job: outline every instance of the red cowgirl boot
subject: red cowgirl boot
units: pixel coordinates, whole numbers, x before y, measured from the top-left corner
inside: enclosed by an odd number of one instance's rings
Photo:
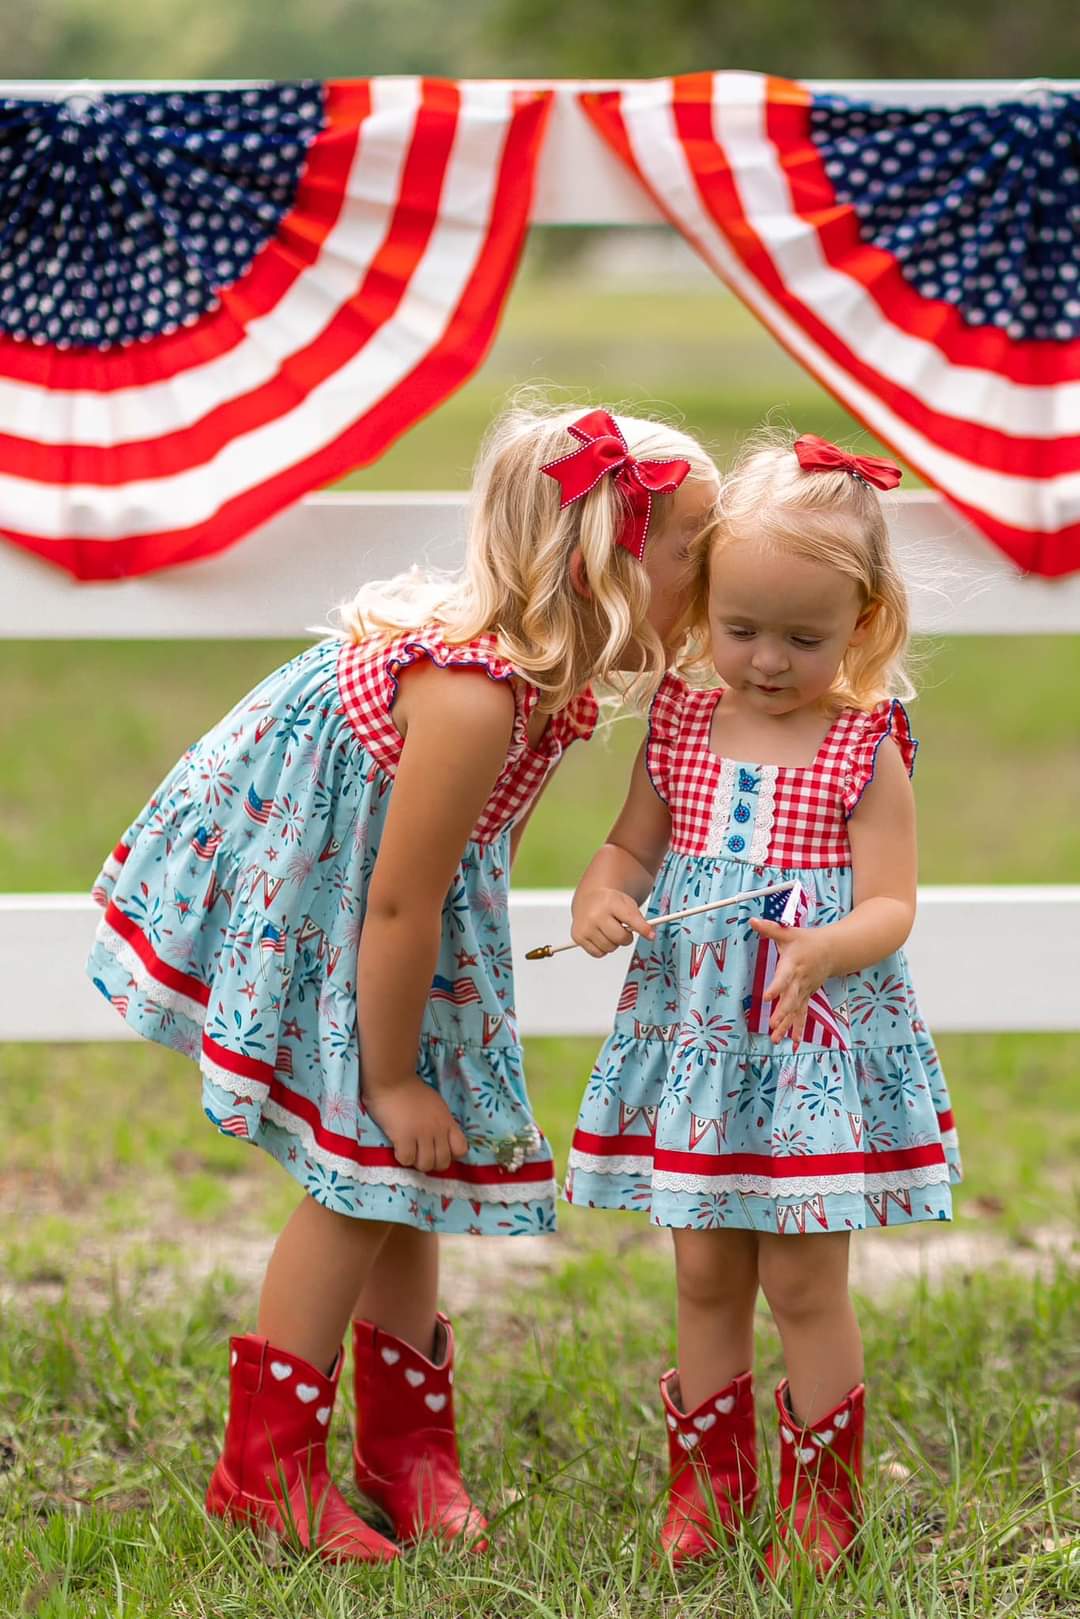
[[[325,1446],[343,1360],[340,1350],[330,1378],[298,1356],[273,1348],[265,1338],[246,1334],[230,1339],[230,1405],[223,1452],[212,1474],[206,1497],[206,1512],[225,1519],[261,1524],[286,1537],[293,1528],[305,1550],[315,1549],[329,1562],[383,1562],[399,1556],[395,1546],[354,1514],[329,1477]]]
[[[731,1535],[738,1530],[744,1516],[752,1511],[758,1488],[752,1374],[746,1371],[689,1413],[681,1411],[678,1372],[672,1369],[659,1380],[667,1424],[670,1467],[670,1492],[667,1516],[661,1534],[661,1546],[676,1565],[708,1555],[717,1546],[717,1527]]]
[[[484,1550],[487,1541],[476,1540],[488,1523],[471,1501],[461,1475],[456,1438],[453,1401],[454,1338],[450,1321],[440,1313],[436,1316],[434,1361],[372,1322],[354,1321],[354,1359],[357,1431],[354,1455],[356,1486],[388,1514],[401,1541],[410,1543],[431,1532],[451,1541],[460,1537],[474,1541],[473,1550]]]
[[[793,1414],[788,1401],[788,1382],[785,1378],[775,1390],[780,1430],[780,1479],[778,1493],[777,1531],[765,1561],[774,1575],[787,1559],[805,1553],[819,1575],[826,1575],[844,1556],[862,1521],[862,1450],[864,1427],[864,1384],[855,1386],[834,1409],[810,1427],[803,1426]]]

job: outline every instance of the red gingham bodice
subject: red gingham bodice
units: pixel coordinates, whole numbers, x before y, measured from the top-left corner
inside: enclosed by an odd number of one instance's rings
[[[443,668],[481,668],[492,679],[512,682],[515,704],[515,720],[505,766],[472,833],[472,841],[490,843],[529,806],[566,747],[575,740],[590,738],[597,722],[599,708],[590,689],[578,694],[565,708],[553,714],[536,748],[529,743],[526,726],[540,694],[498,651],[496,637],[488,633],[461,645],[448,644],[438,626],[426,625],[384,641],[343,644],[336,668],[344,715],[366,749],[391,778],[395,773],[404,742],[391,717],[400,672],[423,657]]]
[[[670,809],[672,821],[671,847],[681,853],[738,860],[751,865],[790,869],[850,865],[851,855],[846,823],[873,775],[878,746],[891,734],[911,775],[918,743],[912,739],[906,710],[898,700],[886,700],[869,711],[845,709],[836,717],[812,763],[806,767],[763,765],[722,758],[709,747],[713,714],[722,692],[694,690],[673,675],[667,675],[655,695],[650,712],[645,764],[654,787]]]

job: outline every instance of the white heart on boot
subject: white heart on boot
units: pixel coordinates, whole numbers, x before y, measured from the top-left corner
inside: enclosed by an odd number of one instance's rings
[[[380,1351],[381,1357],[386,1364],[391,1366],[397,1363],[400,1358],[400,1351],[389,1347],[382,1347]]]
[[[805,1463],[812,1462],[817,1454],[816,1447],[812,1446],[800,1448],[797,1453],[799,1458]]]
[[[320,1424],[325,1426],[329,1421],[332,1410],[331,1406],[327,1405],[322,1407],[317,1408],[315,1415],[317,1420]]]
[[[820,1445],[828,1445],[835,1437],[833,1429],[828,1429],[815,1434],[816,1439]]]
[[[279,1361],[270,1361],[270,1370],[273,1377],[279,1382],[285,1380],[292,1374],[293,1368],[291,1364]]]
[[[443,1409],[447,1401],[447,1397],[446,1393],[440,1394],[429,1393],[424,1396],[425,1403],[433,1412],[437,1412]]]
[[[678,1426],[677,1419],[672,1414],[668,1413],[666,1417],[667,1424],[672,1431],[676,1430]]]
[[[410,1385],[415,1388],[420,1386],[427,1380],[424,1372],[416,1368],[405,1368],[405,1376]]]
[[[710,1413],[703,1416],[699,1417],[693,1419],[695,1428],[702,1432],[707,1432],[715,1423],[717,1419],[714,1414]]]
[[[793,1433],[787,1428],[782,1426],[780,1431],[782,1439],[786,1442],[789,1443],[793,1442]]]
[[[848,1423],[850,1414],[850,1410],[845,1410],[838,1413],[834,1419],[834,1424],[837,1429],[842,1429],[846,1427]]]
[[[698,1445],[701,1437],[696,1433],[684,1433],[680,1432],[677,1436],[678,1442],[685,1450],[690,1451]]]
[[[300,1383],[295,1386],[295,1392],[298,1398],[305,1404],[309,1404],[315,1400],[320,1392],[318,1386]]]
[[[734,1406],[735,1402],[735,1397],[731,1395],[718,1398],[713,1402],[716,1410],[725,1415],[730,1413]]]

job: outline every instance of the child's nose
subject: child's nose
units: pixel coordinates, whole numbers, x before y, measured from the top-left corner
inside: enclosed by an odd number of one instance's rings
[[[777,674],[785,671],[788,666],[787,656],[782,647],[766,643],[760,643],[756,650],[752,661],[753,667],[761,673],[767,675]]]

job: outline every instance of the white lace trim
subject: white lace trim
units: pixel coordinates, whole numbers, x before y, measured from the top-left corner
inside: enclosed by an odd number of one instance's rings
[[[649,1152],[637,1157],[610,1157],[585,1153],[572,1148],[569,1158],[569,1170],[598,1174],[635,1174],[648,1177],[654,1190],[693,1193],[735,1191],[769,1197],[808,1196],[844,1193],[859,1195],[949,1183],[949,1173],[947,1163],[886,1172],[775,1178],[742,1174],[693,1175],[653,1169]]]
[[[709,856],[720,856],[723,852],[723,841],[728,825],[736,765],[734,760],[725,758],[722,763],[710,817],[705,852]]]
[[[128,942],[115,932],[103,917],[98,926],[96,939],[131,975],[138,990],[148,994],[155,1003],[167,1010],[179,1012],[201,1027],[205,1021],[206,1009],[203,1004],[182,992],[162,984]]]
[[[406,1185],[416,1190],[473,1201],[499,1203],[524,1202],[554,1197],[556,1190],[553,1171],[549,1181],[528,1183],[511,1181],[486,1184],[428,1176],[418,1171],[398,1165],[367,1166],[359,1164],[349,1157],[336,1153],[317,1142],[310,1124],[267,1095],[267,1088],[252,1080],[233,1074],[204,1058],[201,1067],[205,1075],[239,1098],[249,1099],[260,1107],[261,1115],[299,1140],[307,1157],[362,1184],[389,1185]]]
[[[663,1171],[653,1171],[652,1187],[659,1190],[692,1192],[730,1190],[768,1197],[813,1196],[819,1193],[860,1195],[949,1183],[949,1175],[946,1163],[885,1172],[776,1178],[745,1175],[692,1176]]]
[[[778,766],[773,765],[758,766],[760,782],[756,806],[754,828],[747,858],[751,865],[765,865],[771,843],[775,817],[775,800]]]

